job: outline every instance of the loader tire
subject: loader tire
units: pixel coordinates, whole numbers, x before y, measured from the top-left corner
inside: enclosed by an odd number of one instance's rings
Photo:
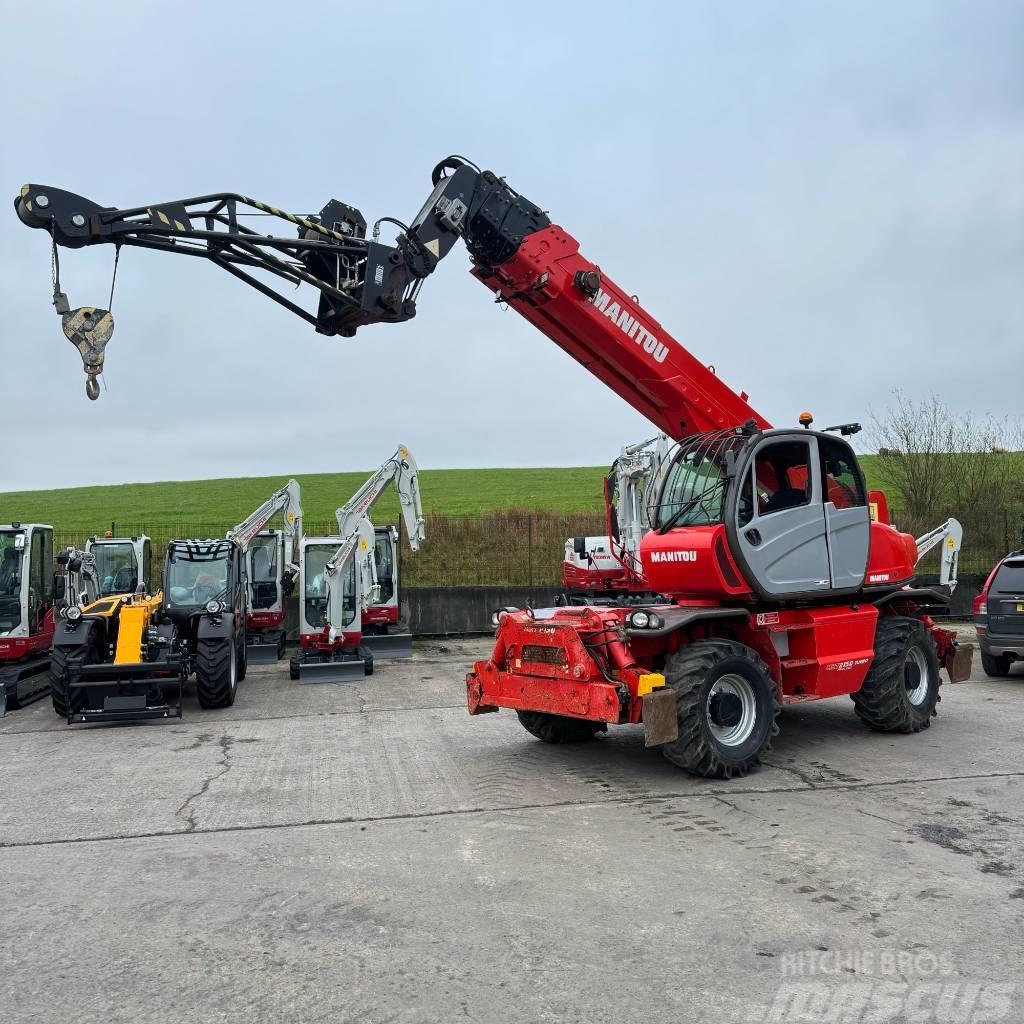
[[[983,670],[986,675],[993,678],[1006,677],[1010,675],[1010,660],[1008,656],[1004,655],[992,655],[981,652],[981,661]]]
[[[85,694],[82,688],[76,684],[79,677],[81,666],[95,660],[95,631],[91,629],[86,643],[79,647],[69,648],[54,646],[50,655],[49,678],[52,705],[55,713],[65,719],[81,710],[84,705]]]
[[[931,718],[935,716],[941,682],[937,652],[927,628],[917,619],[897,616],[886,616],[879,619],[876,629],[873,660],[862,688],[851,696],[857,715],[873,730],[884,732],[915,733],[929,727]]]
[[[245,634],[240,635],[239,644],[238,667],[237,680],[239,683],[245,679],[247,668],[247,651]]]
[[[301,676],[301,659],[297,656],[292,656],[289,661],[289,678],[292,680],[299,680]]]
[[[517,714],[520,722],[530,734],[546,743],[561,744],[584,742],[592,740],[598,731],[607,731],[606,723],[540,712],[519,710]]]
[[[765,664],[756,652],[740,643],[725,640],[709,639],[694,642],[678,650],[665,661],[666,685],[675,691],[679,738],[661,746],[664,757],[697,776],[727,779],[745,774],[759,766],[761,755],[770,749],[773,738],[778,732],[777,718],[781,708],[776,698],[776,687]]]
[[[238,662],[236,641],[230,637],[198,641],[196,659],[196,681],[198,701],[202,709],[218,709],[232,706],[236,697],[238,678]]]

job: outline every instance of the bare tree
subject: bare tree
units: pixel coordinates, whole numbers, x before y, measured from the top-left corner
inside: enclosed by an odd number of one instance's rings
[[[1019,506],[1024,500],[1024,428],[1019,418],[974,417],[971,413],[955,414],[934,393],[915,401],[896,389],[891,407],[880,415],[871,410],[870,444],[878,450],[880,473],[906,512],[918,516],[943,510],[1004,509]]]

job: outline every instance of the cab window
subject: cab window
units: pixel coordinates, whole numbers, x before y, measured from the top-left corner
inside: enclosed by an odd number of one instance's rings
[[[819,438],[818,443],[822,469],[823,491],[826,495],[826,499],[837,508],[861,507],[867,504],[862,480],[853,454],[847,445],[839,441],[826,438]]]
[[[765,445],[757,453],[754,469],[755,477],[755,493],[751,504],[756,504],[758,516],[762,517],[809,504],[811,499],[810,446],[807,441],[783,441]]]

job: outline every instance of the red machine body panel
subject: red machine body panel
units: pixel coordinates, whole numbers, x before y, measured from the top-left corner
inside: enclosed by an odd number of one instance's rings
[[[251,611],[247,614],[246,621],[247,628],[258,629],[272,629],[280,627],[285,619],[287,613],[283,610],[278,611]]]
[[[641,543],[640,554],[645,576],[655,591],[676,596],[681,600],[725,597],[741,600],[751,597],[751,590],[729,552],[724,524],[693,526],[671,530],[664,534],[654,531],[648,533]]]

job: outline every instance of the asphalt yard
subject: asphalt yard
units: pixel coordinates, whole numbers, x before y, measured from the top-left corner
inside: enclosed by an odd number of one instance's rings
[[[1024,673],[1002,681],[982,678],[943,688],[940,716],[919,736],[872,734],[859,723],[847,698],[789,708],[763,769],[741,780],[714,782],[688,776],[644,745],[641,727],[622,727],[584,746],[549,746],[534,740],[509,712],[470,718],[465,711],[463,676],[488,641],[420,643],[412,660],[385,664],[359,684],[305,685],[289,681],[286,664],[251,668],[233,709],[204,713],[188,688],[183,721],[67,727],[44,700],[0,720],[4,791],[0,807],[2,1001],[4,1022],[182,1022],[715,1021],[1024,1021],[1024,767]]]

